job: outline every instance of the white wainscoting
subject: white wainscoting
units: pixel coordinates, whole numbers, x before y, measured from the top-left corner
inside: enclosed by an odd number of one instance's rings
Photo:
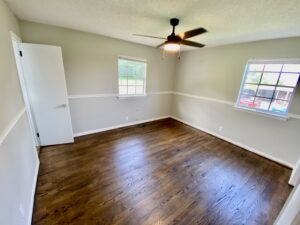
[[[0,133],[0,168],[2,172],[0,179],[3,183],[1,185],[1,190],[3,195],[0,204],[1,210],[0,214],[3,213],[0,217],[1,219],[0,224],[24,224],[29,225],[31,224],[34,202],[35,193],[39,167],[39,161],[31,131],[25,107],[24,107],[13,117],[4,130]]]

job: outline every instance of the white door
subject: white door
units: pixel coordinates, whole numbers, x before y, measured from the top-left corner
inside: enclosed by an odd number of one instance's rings
[[[64,69],[61,48],[56,46],[21,43],[20,48],[22,52],[21,60],[22,64],[25,83],[29,96],[30,103],[32,107],[34,117],[39,136],[41,146],[51,145],[74,142],[69,106],[68,102],[66,85]]]

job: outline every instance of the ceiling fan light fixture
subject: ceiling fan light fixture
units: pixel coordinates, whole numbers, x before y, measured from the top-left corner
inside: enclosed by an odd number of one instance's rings
[[[180,50],[180,44],[176,43],[169,43],[165,44],[163,48],[164,48],[165,52],[166,51],[176,52]]]

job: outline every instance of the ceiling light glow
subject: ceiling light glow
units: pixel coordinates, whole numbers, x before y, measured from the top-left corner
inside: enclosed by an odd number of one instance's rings
[[[171,43],[164,45],[164,50],[169,51],[175,52],[180,50],[180,45],[175,43]]]

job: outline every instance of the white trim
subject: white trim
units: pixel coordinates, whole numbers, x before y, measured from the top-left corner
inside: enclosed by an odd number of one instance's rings
[[[272,63],[277,64],[299,64],[300,62],[300,58],[280,58],[282,59],[278,58],[280,59],[251,59],[247,61],[247,64],[274,64]]]
[[[291,176],[289,180],[289,184],[293,186],[296,186],[298,183],[300,186],[300,158],[299,158],[296,164],[296,165],[293,170]]]
[[[273,225],[290,225],[294,224],[296,225],[295,220],[296,219],[300,209],[300,185],[298,184],[292,191],[289,196],[282,209],[278,216]]]
[[[300,119],[300,115],[298,114],[293,114],[289,113],[288,116],[289,118]]]
[[[102,94],[90,94],[74,95],[68,95],[68,98],[71,99],[89,98],[96,98],[111,97],[117,97],[117,94],[111,93],[106,93]]]
[[[17,123],[22,116],[26,111],[26,109],[24,106],[15,116],[9,123],[7,127],[5,128],[4,129],[0,135],[0,145],[2,144],[8,135]]]
[[[213,98],[203,96],[195,95],[179,92],[173,92],[173,94],[177,94],[176,95],[188,97],[202,100],[214,102],[228,105],[235,106],[235,102],[228,101],[224,100],[221,100]],[[300,115],[299,114],[295,114],[289,113],[288,116],[288,118],[300,119]],[[253,111],[247,110],[242,110],[245,111],[251,112]],[[264,115],[262,114],[258,112],[259,114],[260,115]],[[280,120],[284,120],[286,118],[284,118]],[[274,116],[271,117],[274,118]],[[257,113],[256,111],[255,113]]]
[[[38,158],[37,159],[38,161],[36,166],[35,171],[33,183],[32,188],[30,201],[30,205],[31,207],[28,215],[29,215],[28,221],[27,224],[30,225],[32,224],[32,220],[34,205],[35,196],[36,188],[38,177],[39,168],[40,162]]]
[[[68,98],[71,99],[89,98],[95,98],[112,97],[119,97],[118,93],[104,93],[102,94],[90,94],[74,95],[69,95]],[[173,92],[171,91],[162,91],[160,92],[149,92],[145,94],[147,95],[142,95],[140,96],[155,95],[169,94],[173,94]],[[136,95],[132,96],[129,97],[135,97]],[[123,96],[126,97],[128,96]],[[122,95],[121,97],[123,97]]]
[[[120,55],[119,54],[118,59],[128,60],[140,62],[147,63],[147,60],[143,58],[128,56]]]
[[[22,42],[22,39],[18,36],[12,31],[8,32],[10,33],[11,39],[17,42]]]
[[[10,31],[11,38],[12,42],[12,49],[13,51],[16,64],[17,71],[23,98],[28,118],[29,125],[31,130],[32,139],[34,140],[35,146],[39,146],[39,141],[36,135],[36,128],[34,120],[34,116],[31,109],[29,97],[25,83],[22,65],[21,60],[21,58],[19,54],[20,48],[20,44],[22,43],[22,39],[16,35],[13,31]]]
[[[289,118],[288,114],[287,116],[283,116],[277,115],[270,113],[266,112],[258,111],[254,109],[249,108],[240,106],[238,105],[234,105],[234,109],[236,110],[245,112],[253,114],[257,114],[262,116],[271,118],[280,120],[285,121],[287,121]]]
[[[147,97],[147,95],[145,94],[141,95],[119,95],[118,94],[117,99],[121,100],[132,99],[136,99],[137,97],[137,99],[145,97]]]
[[[168,115],[168,116],[159,117],[143,120],[141,120],[133,122],[117,125],[103,128],[92,130],[76,133],[74,133],[74,137],[84,136],[85,135],[97,133],[101,132],[115,129],[130,126],[140,124],[148,122],[164,119],[172,117]]]
[[[228,138],[211,131],[208,130],[199,126],[186,121],[178,118],[174,116],[171,116],[171,118],[190,126],[207,133],[226,141],[231,143],[244,149],[249,151],[266,158],[283,165],[293,169],[294,166],[291,164],[282,160],[265,153],[262,152],[254,148],[240,143]]]
[[[169,94],[173,94],[173,92],[171,91],[162,91],[160,92],[149,92],[145,94],[150,95],[158,95]]]
[[[150,95],[158,95],[171,94],[188,97],[212,102],[224,104],[228,105],[235,106],[235,102],[208,97],[197,95],[180,92],[166,91],[162,91],[160,92],[149,92],[142,96],[142,97]],[[91,94],[73,95],[69,95],[68,98],[71,99],[91,98],[97,98],[110,97],[114,97],[118,98],[118,93],[105,93],[101,94]],[[300,119],[300,115],[299,114],[295,114],[289,113],[288,116],[288,118]],[[131,96],[134,97],[136,96]],[[285,119],[284,117],[283,120]]]
[[[234,103],[230,101],[222,100],[208,97],[197,95],[190,94],[186,93],[178,92],[174,92],[172,93],[178,95],[192,98],[199,99],[203,100],[208,101],[219,103],[225,104],[228,105],[234,105]]]

